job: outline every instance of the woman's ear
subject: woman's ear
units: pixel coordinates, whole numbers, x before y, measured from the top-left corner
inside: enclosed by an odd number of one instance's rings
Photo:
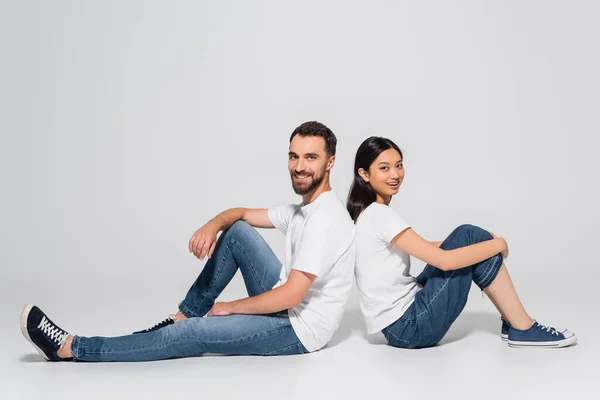
[[[369,179],[368,172],[366,172],[363,168],[359,168],[358,173],[361,178],[367,183],[369,183]]]

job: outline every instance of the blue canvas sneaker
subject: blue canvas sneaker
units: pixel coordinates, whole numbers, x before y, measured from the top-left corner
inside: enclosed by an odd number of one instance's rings
[[[508,336],[510,325],[502,316],[501,318],[502,323],[501,330],[501,338],[503,341],[507,341],[508,340]]]
[[[509,347],[535,347],[556,348],[569,346],[574,344],[577,342],[577,338],[575,334],[567,330],[563,330],[559,331],[552,327],[541,325],[535,319],[533,325],[528,330],[519,330],[509,325],[508,342]]]

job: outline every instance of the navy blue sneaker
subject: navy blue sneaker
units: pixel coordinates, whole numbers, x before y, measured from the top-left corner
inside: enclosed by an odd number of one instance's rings
[[[21,315],[21,329],[24,336],[35,348],[46,361],[69,361],[73,358],[58,358],[57,353],[68,337],[68,333],[60,328],[49,319],[37,306],[31,305],[27,305],[24,309]]]
[[[518,330],[511,326],[509,327],[508,344],[511,347],[537,347],[556,348],[569,346],[574,344],[577,342],[577,338],[575,334],[565,329],[560,331],[554,328],[542,325],[534,320],[533,326],[526,330]]]
[[[501,318],[502,323],[501,330],[501,338],[503,341],[507,341],[508,339],[508,337],[510,325],[502,316]]]
[[[169,317],[162,321],[149,328],[139,331],[133,332],[133,334],[145,333],[154,331],[160,329],[164,327],[172,324],[175,323],[175,316],[173,315],[169,315]]]

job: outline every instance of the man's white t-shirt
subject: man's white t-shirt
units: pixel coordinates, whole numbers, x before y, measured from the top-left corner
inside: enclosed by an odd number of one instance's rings
[[[368,333],[374,333],[383,329],[400,318],[413,302],[416,294],[421,288],[410,274],[410,256],[395,246],[391,242],[399,233],[410,227],[399,214],[386,205],[375,203],[371,203],[360,215],[356,224],[356,235],[355,240],[357,249],[355,275],[357,284],[361,309],[367,328]]]
[[[321,194],[312,202],[306,206],[294,205],[269,209],[268,213],[270,220],[277,229],[286,235],[285,244],[285,256],[280,276],[280,280],[275,287],[280,286],[286,282],[292,269],[306,272],[317,276],[307,293],[299,305],[288,310],[289,317],[293,328],[300,341],[308,351],[316,351],[326,345],[339,325],[351,289],[355,259],[355,249],[353,245],[354,233],[354,225],[344,204],[332,190]]]

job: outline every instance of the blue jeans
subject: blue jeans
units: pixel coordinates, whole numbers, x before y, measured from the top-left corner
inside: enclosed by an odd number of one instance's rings
[[[417,281],[423,288],[416,294],[414,302],[398,320],[382,330],[389,344],[396,347],[407,348],[419,348],[432,346],[438,343],[447,332],[452,324],[465,307],[472,281],[482,290],[488,287],[495,279],[502,266],[503,257],[499,254],[493,257],[468,267],[450,271],[443,271],[431,265],[427,264],[422,273],[417,277]],[[445,250],[450,250],[493,239],[490,233],[478,227],[470,225],[461,225],[453,231],[440,247]]]
[[[278,282],[281,264],[268,245],[256,230],[246,223],[238,220],[219,237],[213,254],[180,305],[180,309],[188,318],[152,332],[116,337],[85,337],[75,336],[71,345],[74,359],[84,361],[146,361],[198,355],[205,353],[266,355],[283,355],[300,354],[308,352],[297,337],[292,327],[286,311],[266,315],[240,315],[203,317],[212,307],[217,297],[240,268],[249,296],[254,296],[269,290]]]

